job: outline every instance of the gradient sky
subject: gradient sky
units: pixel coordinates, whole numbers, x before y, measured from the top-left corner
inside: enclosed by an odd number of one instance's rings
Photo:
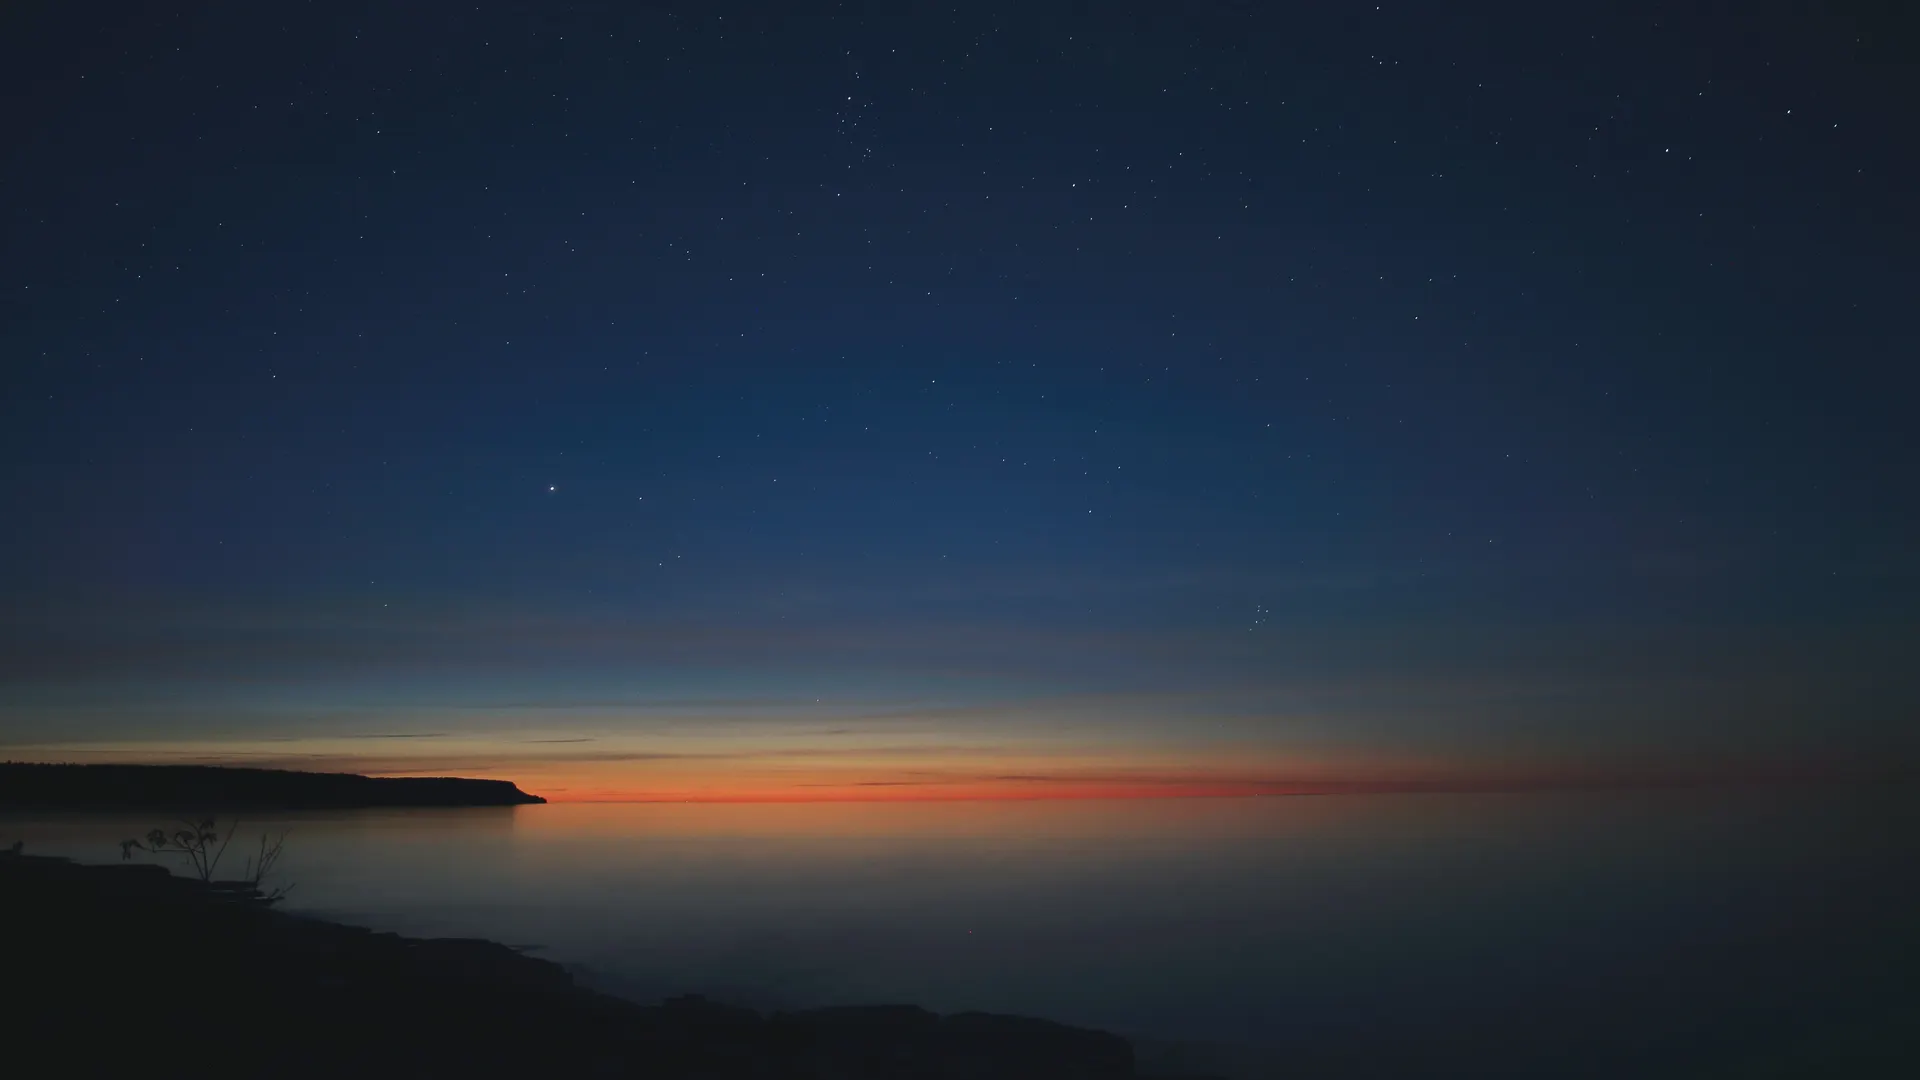
[[[1224,793],[1418,782],[1499,783],[1708,770],[1814,771],[1916,759],[1915,265],[1914,71],[1891,15],[1780,15],[1773,4],[1650,14],[1608,5],[1052,5],[560,5],[9,4],[0,15],[0,87],[14,104],[0,153],[0,757],[59,760],[198,760],[509,777],[555,798],[777,799]]]

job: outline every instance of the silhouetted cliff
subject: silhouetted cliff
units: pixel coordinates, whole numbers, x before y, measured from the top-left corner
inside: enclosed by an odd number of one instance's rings
[[[487,941],[413,939],[294,916],[147,865],[82,866],[68,861],[0,851],[0,894],[8,931],[1,977],[10,989],[7,1019],[19,1036],[0,1043],[0,1071],[12,1075],[460,1077],[591,1076],[718,1080],[1129,1080],[1135,1076],[1131,1046],[1118,1036],[1030,1019],[976,1014],[941,1016],[910,1006],[826,1009],[768,1015],[688,997],[646,1007],[579,988],[560,966]]]
[[[0,808],[146,810],[197,813],[235,809],[278,810],[392,807],[498,806],[543,803],[543,799],[520,791],[511,781],[455,778],[378,778],[349,774],[183,765],[106,765],[0,763]]]

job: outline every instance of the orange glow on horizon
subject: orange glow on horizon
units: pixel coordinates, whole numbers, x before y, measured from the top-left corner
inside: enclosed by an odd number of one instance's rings
[[[380,775],[448,775],[461,758],[467,774],[511,779],[523,790],[555,802],[817,803],[822,802],[916,802],[1190,798],[1312,793],[1324,789],[1324,782],[1407,774],[1409,767],[1312,760],[1260,746],[1175,747],[1042,743],[970,745],[953,741],[789,744],[742,740],[728,743],[585,752],[576,756],[466,755],[377,763]]]
[[[1490,792],[1574,788],[1828,781],[1870,772],[1843,762],[1619,759],[1609,763],[1390,757],[1378,753],[1315,757],[1252,742],[1181,746],[1053,741],[968,741],[955,736],[819,740],[790,737],[612,736],[555,739],[490,733],[407,740],[343,737],[269,741],[43,745],[16,749],[7,755],[20,760],[228,765],[388,776],[464,776],[512,781],[522,790],[557,803],[809,804],[1149,800],[1450,791]]]
[[[930,789],[877,786],[828,787],[816,790],[766,789],[678,791],[648,790],[601,790],[584,792],[567,789],[542,789],[522,785],[522,789],[553,802],[778,803],[997,801],[1137,799],[1232,797],[1266,795],[1326,793],[1336,789],[1324,786],[1259,783],[1158,783],[1088,782],[1027,785],[961,784],[943,785]]]

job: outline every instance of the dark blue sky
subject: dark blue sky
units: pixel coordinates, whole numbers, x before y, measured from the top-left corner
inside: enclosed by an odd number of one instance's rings
[[[24,754],[260,753],[258,739],[306,740],[342,761],[373,733],[474,737],[473,769],[550,730],[629,748],[673,732],[774,731],[802,752],[832,716],[867,715],[863,751],[1047,746],[1180,770],[1227,746],[1275,777],[1301,762],[1640,761],[1696,754],[1825,757],[1913,751],[1915,238],[1911,20],[1869,5],[1790,15],[1777,4],[1637,13],[1614,5],[846,5],[806,15],[730,6],[524,5],[11,5],[0,19],[0,74],[11,109],[0,169],[1,520],[0,743]]]

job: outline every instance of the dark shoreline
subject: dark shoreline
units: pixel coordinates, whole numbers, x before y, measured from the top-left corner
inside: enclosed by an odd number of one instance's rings
[[[765,1014],[689,996],[645,1006],[581,987],[562,966],[483,939],[411,939],[278,911],[240,889],[211,887],[150,864],[85,865],[59,858],[0,852],[0,905],[7,917],[6,979],[27,1001],[7,1017],[22,1032],[63,1033],[61,1075],[338,1076],[459,1077],[557,1075],[723,1080],[750,1078],[1120,1080],[1137,1077],[1132,1046],[1120,1036],[1033,1019],[973,1013],[942,1016],[904,1004]],[[0,1056],[24,1066],[25,1040],[14,1040]],[[36,1063],[50,1049],[34,1039]]]
[[[512,781],[447,777],[371,777],[355,774],[194,765],[0,763],[0,810],[142,811],[199,814],[240,810],[270,811],[420,807],[470,807],[544,804],[546,799],[523,792]]]

